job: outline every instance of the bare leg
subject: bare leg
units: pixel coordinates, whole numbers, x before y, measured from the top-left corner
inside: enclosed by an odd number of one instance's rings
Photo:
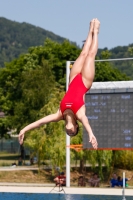
[[[70,83],[71,81],[74,77],[76,75],[79,73],[81,73],[82,69],[83,66],[87,55],[92,43],[92,38],[94,26],[94,20],[95,22],[94,18],[90,23],[90,28],[86,41],[82,50],[79,56],[74,63],[70,73]]]
[[[98,34],[100,23],[96,18],[95,20],[94,27],[94,31],[93,35],[92,44],[89,51],[87,56],[86,57],[83,68],[82,69],[82,78],[84,83],[87,88],[90,88],[92,84],[95,74],[95,57],[97,53],[98,47]]]

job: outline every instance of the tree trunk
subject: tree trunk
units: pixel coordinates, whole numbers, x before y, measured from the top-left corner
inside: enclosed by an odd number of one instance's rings
[[[79,173],[83,173],[84,169],[84,160],[82,160],[84,159],[80,160],[80,164]]]
[[[110,174],[108,180],[109,183],[114,169],[115,159],[115,155],[116,151],[114,150],[112,150],[112,165],[110,169]]]

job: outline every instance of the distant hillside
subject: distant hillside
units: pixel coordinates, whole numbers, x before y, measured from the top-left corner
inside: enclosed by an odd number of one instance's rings
[[[6,19],[7,18],[0,17],[0,67],[2,67],[4,66],[4,62],[8,62],[15,58],[16,58],[22,53],[26,53],[29,47],[43,45],[45,40],[47,37],[53,40],[54,41],[61,43],[62,42],[66,39],[65,38],[58,36],[51,32],[41,28],[24,22],[22,23],[20,23]]]

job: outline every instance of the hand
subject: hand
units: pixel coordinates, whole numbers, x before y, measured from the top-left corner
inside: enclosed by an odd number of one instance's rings
[[[18,139],[21,146],[23,144],[24,136],[25,132],[21,130],[19,134]]]
[[[97,149],[98,145],[96,137],[92,134],[88,137],[90,137],[90,140],[89,141],[92,145],[94,149]]]

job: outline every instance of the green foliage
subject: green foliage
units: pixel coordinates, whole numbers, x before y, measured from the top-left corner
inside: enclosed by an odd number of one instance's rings
[[[120,151],[115,151],[113,158],[114,166],[115,167],[123,169],[132,170],[133,168],[133,151],[131,150],[120,150],[122,151],[118,150]]]
[[[22,125],[20,124],[23,124],[35,121],[37,117],[38,113],[38,112],[42,106],[46,104],[49,100],[51,93],[53,89],[54,80],[49,67],[47,64],[43,64],[44,67],[35,69],[36,70],[31,70],[22,74],[22,81],[21,85],[22,93],[21,101],[17,101],[15,104],[14,113],[14,122],[15,126],[19,128],[18,125],[18,120],[21,128]],[[20,116],[23,116],[23,118],[19,119]]]
[[[110,58],[114,59],[119,58],[128,58],[132,57],[133,54],[132,53],[133,44],[129,44],[128,46],[118,46],[109,50],[110,54],[111,53],[109,57]],[[131,79],[133,79],[133,60],[127,60],[123,61],[114,61],[110,62],[113,67],[119,70],[123,73],[127,75]],[[102,49],[99,49],[98,54],[99,57],[101,53],[101,52],[106,51],[108,51],[108,49],[106,48]]]
[[[130,78],[126,76],[128,75],[121,73],[116,67],[115,69],[111,62],[96,62],[96,73],[94,81],[98,82],[113,81],[123,81],[130,80]],[[111,54],[110,52],[106,50],[107,51],[102,51],[100,57],[100,59],[107,59],[109,58]]]
[[[55,81],[51,69],[48,64],[48,62],[43,59],[39,60],[37,55],[32,54],[24,55],[8,64],[7,64],[5,68],[1,69],[0,74],[0,90],[1,94],[0,103],[0,107],[4,112],[6,116],[6,123],[7,121],[6,127],[2,118],[3,124],[6,129],[12,129],[16,128],[18,132],[26,123],[30,123],[36,119],[39,111],[49,99],[49,95],[51,95],[52,88],[54,87]]]
[[[133,54],[133,47],[131,46],[129,48],[128,46],[128,51],[132,56]]]
[[[67,41],[65,41],[61,44],[52,41],[48,39],[45,42],[44,46],[32,47],[29,49],[29,53],[22,55],[17,59],[16,59],[11,62],[6,64],[6,67],[0,70],[0,92],[1,96],[0,101],[0,109],[5,113],[6,117],[7,124],[6,125],[2,119],[1,127],[4,127],[4,134],[7,129],[15,129],[16,127],[17,132],[25,125],[32,122],[36,120],[38,115],[39,110],[48,102],[51,94],[52,94],[53,88],[56,84],[55,80],[60,83],[65,87],[66,60],[70,58],[75,60],[80,51],[75,45],[71,44]]]
[[[41,160],[43,160],[45,155],[45,158],[47,154],[43,148],[44,146],[45,148],[46,140],[46,135],[44,134],[44,130],[42,126],[41,128],[37,129],[34,130],[29,133],[24,144],[27,147],[31,150],[32,153],[33,151],[33,155],[36,155],[38,159],[38,164],[40,167]]]
[[[32,151],[37,152],[39,160],[45,160],[49,159],[54,173],[55,168],[58,166],[62,169],[65,163],[65,158],[66,154],[65,149],[65,139],[66,135],[64,129],[64,123],[63,121],[59,121],[61,122],[47,124],[40,128],[41,129],[31,131],[31,133],[27,135],[25,143],[25,146],[28,146]],[[52,94],[48,103],[41,109],[40,113],[40,117],[44,116],[57,112],[58,106],[59,108],[59,103],[61,99],[64,94],[60,88],[55,88],[55,89]]]
[[[55,77],[56,82],[57,82],[63,86],[65,87],[66,83],[66,61],[69,60],[75,60],[78,56],[81,50],[78,48],[73,44],[66,40],[62,43],[61,44],[53,41],[49,39],[46,39],[44,46],[34,47],[36,48],[32,47],[29,49],[29,53],[33,55],[33,54],[38,55],[39,59],[39,61],[42,57],[49,62],[50,66],[51,67]]]
[[[50,159],[53,170],[58,166],[62,169],[65,163],[65,158],[66,154],[65,147],[65,140],[66,136],[64,128],[64,123],[63,121],[59,121],[61,122],[46,124],[44,127],[44,129],[47,135],[47,143],[45,147],[46,149],[46,151],[49,155],[49,159]],[[44,112],[46,114],[44,115],[49,115],[49,114],[57,112],[57,111],[59,108],[59,104],[61,100],[64,95],[64,93],[62,90],[62,88],[58,87],[58,89],[54,90],[54,91],[51,96],[51,98],[47,105],[44,106],[41,110],[41,116]]]
[[[7,133],[9,127],[9,123],[11,122],[9,122],[7,117],[3,117],[5,118],[0,118],[0,139],[4,137],[7,139],[11,138],[10,137]]]

